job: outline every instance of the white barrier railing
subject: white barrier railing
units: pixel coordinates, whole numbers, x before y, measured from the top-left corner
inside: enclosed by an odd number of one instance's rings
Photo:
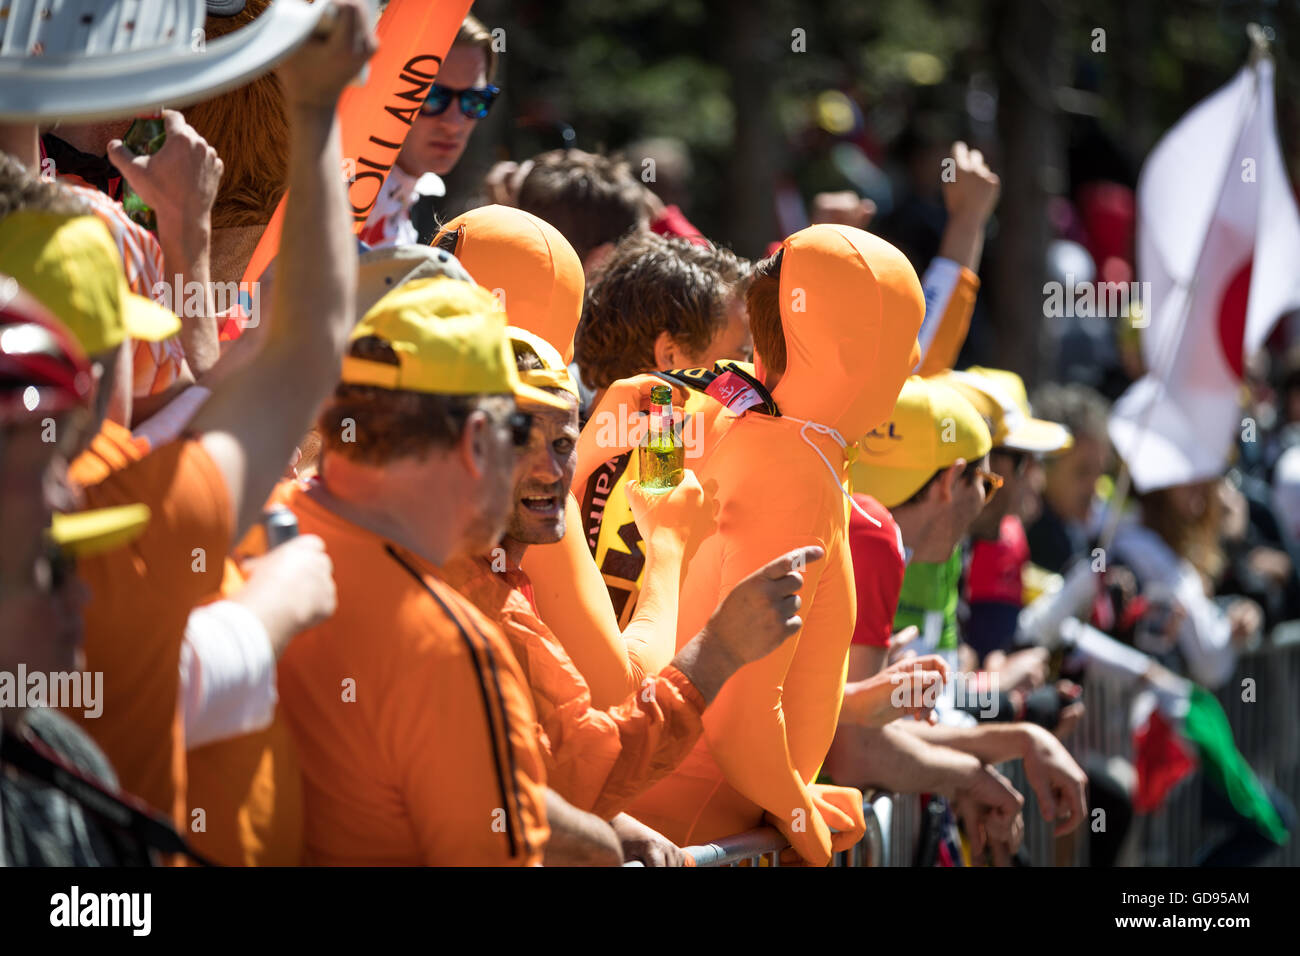
[[[771,827],[760,827],[707,844],[684,847],[684,852],[690,856],[697,867],[759,866],[780,866],[780,855],[791,845],[779,831]],[[863,837],[851,847],[834,855],[831,867],[869,867],[885,865],[887,824],[883,827],[878,815],[887,815],[891,795],[868,795],[863,806],[866,829]],[[640,866],[639,861],[625,864],[625,866]]]

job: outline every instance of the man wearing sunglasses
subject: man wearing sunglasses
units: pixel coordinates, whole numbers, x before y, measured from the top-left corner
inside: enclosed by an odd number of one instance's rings
[[[590,687],[565,647],[574,635],[553,631],[538,613],[532,580],[518,565],[530,546],[557,543],[565,533],[567,500],[577,462],[578,392],[558,351],[541,337],[514,327],[510,333],[521,380],[560,398],[567,408],[534,407],[533,434],[517,463],[515,495],[507,530],[498,547],[471,560],[461,559],[444,565],[445,578],[501,628],[527,676],[541,727],[540,744],[550,786],[572,805],[609,820],[629,856],[649,865],[683,865],[680,848],[623,811],[633,798],[681,764],[703,733],[702,714],[726,681],[745,663],[763,657],[797,630],[801,574],[790,569],[799,561],[818,561],[822,549],[806,549],[780,556],[739,584],[711,615],[707,625],[662,668],[612,706],[595,707]],[[671,494],[653,496],[634,488],[626,489],[646,538],[663,547],[657,529],[687,523],[707,509],[693,472],[688,476]],[[675,593],[668,601],[648,601],[640,612],[675,618]]]
[[[974,540],[967,583],[970,617],[964,637],[982,661],[992,652],[1010,650],[1021,605],[1021,572],[1030,555],[1022,520],[1027,495],[1032,494],[1030,477],[1042,457],[1060,454],[1070,448],[1073,440],[1069,430],[1060,424],[1032,417],[1023,381],[1012,371],[976,367],[947,373],[942,379],[963,395],[991,425],[993,446],[989,455],[991,469],[1003,477],[1006,487],[977,517],[969,529]]]
[[[989,469],[988,458],[991,442],[985,421],[964,397],[942,382],[913,376],[904,385],[890,421],[864,436],[852,470],[854,491],[871,495],[890,511],[900,530],[908,562],[894,623],[895,630],[914,625],[921,633],[912,648],[919,653],[940,652],[954,668],[957,664],[956,587],[961,570],[960,543],[974,520],[1001,485],[1003,479]],[[855,573],[870,573],[870,569],[855,569]]]
[[[854,491],[869,493],[889,509],[899,528],[908,561],[893,627],[916,626],[921,634],[912,646],[920,653],[937,650],[956,668],[958,643],[956,613],[962,565],[961,542],[1005,481],[990,468],[989,454],[993,446],[989,422],[963,394],[940,378],[912,377],[904,386],[890,421],[865,436],[853,468]],[[1022,758],[1046,819],[1058,821],[1057,832],[1067,832],[1083,821],[1085,775],[1056,738],[1041,728],[1020,722],[969,726],[973,721],[941,701],[937,727],[917,721],[898,721],[897,728],[921,738],[926,743],[959,751],[988,764]],[[1003,840],[994,830],[1008,832],[1000,818],[988,832],[995,862],[1006,862],[1018,843],[1018,835]],[[868,764],[882,755],[878,732],[862,731],[860,761]],[[959,800],[953,805],[957,814],[968,820],[969,809]],[[855,574],[871,574],[871,568],[855,568]]]
[[[499,629],[449,586],[440,569],[457,557],[488,553],[502,537],[511,508],[517,455],[530,440],[532,419],[515,405],[520,397],[541,408],[566,408],[552,394],[520,382],[498,302],[488,291],[464,280],[439,276],[408,280],[371,306],[355,330],[342,365],[342,379],[317,421],[324,448],[316,481],[282,485],[275,498],[295,512],[302,532],[321,536],[333,561],[339,608],[331,619],[298,635],[278,662],[278,690],[302,771],[304,863],[316,865],[527,865],[541,863],[551,829],[579,829],[615,863],[622,861],[618,841],[607,825],[550,795],[535,732],[537,720],[526,680]]]
[[[387,178],[360,238],[372,247],[418,242],[420,230],[412,220],[412,207],[424,197],[441,197],[445,190],[440,178],[451,172],[458,163],[479,120],[485,119],[501,90],[490,83],[496,70],[497,56],[489,30],[472,15],[465,18],[412,124],[395,164]],[[424,202],[414,216],[423,223]]]

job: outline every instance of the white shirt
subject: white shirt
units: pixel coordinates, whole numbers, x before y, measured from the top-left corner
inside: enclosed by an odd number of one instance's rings
[[[1178,645],[1187,664],[1190,677],[1207,688],[1215,689],[1223,685],[1232,675],[1236,662],[1236,652],[1231,643],[1231,626],[1225,614],[1213,600],[1206,596],[1200,574],[1190,562],[1177,556],[1155,532],[1133,521],[1119,525],[1113,548],[1141,579],[1143,594],[1151,599],[1176,604],[1185,615],[1177,636]]]
[[[251,611],[236,602],[225,600],[194,609],[188,618],[180,661],[181,702],[187,749],[262,730],[271,724],[278,699],[275,654],[263,624]]]
[[[437,175],[430,172],[417,178],[394,164],[382,186],[359,238],[373,248],[418,243],[418,233],[410,218],[410,209],[420,197],[426,195],[445,196],[445,185]]]

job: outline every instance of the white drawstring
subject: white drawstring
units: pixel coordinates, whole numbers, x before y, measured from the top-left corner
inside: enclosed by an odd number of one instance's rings
[[[861,507],[843,487],[842,480],[834,467],[811,439],[804,433],[809,429],[828,436],[839,445],[842,450],[846,448],[847,443],[836,429],[819,423],[782,414],[783,420],[801,423],[800,436],[819,456],[831,474],[836,486],[858,513],[876,527],[882,527],[881,522]]]

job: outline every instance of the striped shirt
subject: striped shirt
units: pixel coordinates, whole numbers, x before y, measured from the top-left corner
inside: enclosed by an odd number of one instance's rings
[[[160,245],[151,233],[130,219],[120,203],[85,183],[80,177],[68,174],[58,176],[58,181],[91,206],[94,213],[105,223],[118,248],[123,264],[128,286],[133,293],[156,300],[154,292],[164,280],[164,261]],[[136,341],[133,362],[134,374],[133,395],[138,398],[159,393],[172,386],[179,378],[185,359],[180,339],[176,336],[161,342]]]

